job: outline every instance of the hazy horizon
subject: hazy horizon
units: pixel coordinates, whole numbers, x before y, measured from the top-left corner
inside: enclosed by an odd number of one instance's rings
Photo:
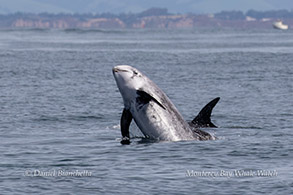
[[[252,9],[257,11],[280,10],[280,9],[293,10],[293,0],[159,0],[161,1],[153,0],[144,1],[136,0],[0,0],[0,14],[8,14],[17,12],[36,13],[46,12],[51,13],[103,13],[110,12],[115,14],[122,13],[130,13],[128,12],[137,13],[153,7],[167,8],[170,13],[216,13],[222,11],[231,11],[233,10],[245,12]]]

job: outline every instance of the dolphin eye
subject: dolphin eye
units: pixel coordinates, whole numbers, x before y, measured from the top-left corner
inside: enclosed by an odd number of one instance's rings
[[[140,76],[139,73],[135,70],[133,70],[133,76],[130,78],[133,78],[137,76],[141,77]]]
[[[141,76],[138,71],[134,70],[132,70],[133,74],[131,78],[133,79],[135,77],[141,77]]]

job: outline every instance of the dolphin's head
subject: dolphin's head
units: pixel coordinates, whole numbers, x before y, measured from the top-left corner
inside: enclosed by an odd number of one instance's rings
[[[137,94],[137,90],[143,88],[145,81],[145,76],[139,71],[133,67],[126,65],[120,65],[116,66],[112,69],[117,85],[122,96],[126,107],[128,103],[136,98]]]

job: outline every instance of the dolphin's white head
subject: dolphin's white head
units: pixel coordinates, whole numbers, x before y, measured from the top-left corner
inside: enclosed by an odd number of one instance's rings
[[[147,77],[146,77],[139,71],[133,67],[126,65],[118,65],[113,68],[113,74],[115,78],[117,85],[122,96],[126,107],[129,107],[130,102],[136,98],[137,94],[137,90],[142,89],[145,84],[147,80]]]

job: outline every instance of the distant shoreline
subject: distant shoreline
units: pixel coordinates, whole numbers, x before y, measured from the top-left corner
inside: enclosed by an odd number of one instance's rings
[[[219,13],[213,14],[197,15],[199,14],[174,14],[168,13],[167,9],[153,8],[137,14],[130,13],[117,15],[109,13],[99,14],[68,14],[62,13],[58,14],[42,13],[38,14],[22,13],[17,13],[4,15],[0,15],[0,29],[11,28],[25,28],[54,29],[128,29],[126,28],[135,29],[151,28],[166,29],[194,28],[207,27],[214,27],[223,28],[227,27],[238,28],[272,28],[272,23],[276,21],[281,20],[290,27],[293,27],[293,11],[281,10],[261,12],[252,10],[245,13],[238,11],[224,11]]]

